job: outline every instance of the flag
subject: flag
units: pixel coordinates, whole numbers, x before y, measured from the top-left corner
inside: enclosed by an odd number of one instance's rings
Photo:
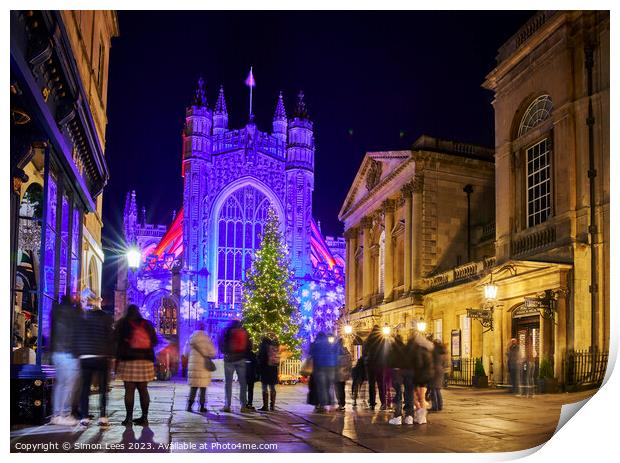
[[[250,87],[255,87],[256,85],[252,70],[252,66],[249,73],[249,74],[245,81],[245,84]]]

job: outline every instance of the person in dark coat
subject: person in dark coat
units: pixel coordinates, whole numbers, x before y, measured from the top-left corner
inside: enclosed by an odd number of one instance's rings
[[[386,373],[387,365],[387,355],[389,347],[389,343],[378,325],[374,325],[366,341],[363,346],[363,356],[366,360],[366,374],[368,382],[369,396],[369,408],[374,411],[376,404],[376,386],[378,386],[381,409],[386,411],[387,407]]]
[[[406,347],[401,336],[396,335],[390,347],[388,358],[388,364],[392,371],[392,386],[394,390],[394,417],[388,421],[392,425],[413,424],[413,419],[414,409],[413,405],[414,383],[413,373],[410,362],[407,361],[407,357]],[[403,401],[405,418],[403,419]]]
[[[444,344],[439,340],[432,341],[434,346],[433,351],[433,377],[429,383],[430,397],[432,404],[431,411],[441,411],[443,407],[443,400],[441,390],[444,384],[445,362],[446,362],[447,350]]]
[[[351,392],[353,400],[353,407],[357,407],[357,401],[359,394],[359,392],[363,386],[363,384],[366,380],[366,361],[364,357],[360,357],[355,365],[352,370],[352,381]]]
[[[72,415],[72,405],[75,399],[79,374],[79,362],[77,355],[75,337],[77,333],[78,320],[81,315],[79,309],[74,305],[69,296],[64,295],[61,299],[61,303],[53,305],[51,313],[51,343],[52,361],[55,367],[56,375],[52,396],[53,412],[51,424],[74,426],[78,422]]]
[[[247,393],[247,405],[246,407],[250,410],[255,410],[253,403],[254,388],[255,384],[259,379],[258,361],[256,353],[253,350],[251,341],[250,339],[248,352],[246,360],[246,371]]]
[[[520,351],[517,339],[512,337],[508,350],[508,368],[510,379],[511,388],[511,392],[515,394],[519,391],[520,358]]]
[[[323,332],[319,332],[314,342],[310,348],[310,354],[313,360],[313,370],[312,379],[316,390],[317,400],[317,405],[314,412],[323,413],[326,411],[326,406],[331,405],[331,390],[333,387],[335,376],[335,371],[337,364],[337,356],[334,344],[329,341],[327,335]]]
[[[247,407],[246,361],[249,347],[249,335],[247,331],[239,320],[233,320],[224,331],[219,341],[220,350],[224,355],[225,391],[225,403],[221,411],[228,413],[231,411],[233,378],[235,371],[239,382],[239,392],[240,412],[244,413],[250,411]]]
[[[280,360],[280,346],[275,334],[272,332],[266,335],[261,341],[258,354],[258,366],[260,379],[262,387],[262,393],[263,405],[258,411],[274,411],[276,398],[276,385],[278,382],[278,371]]]
[[[339,338],[336,342],[335,348],[338,356],[338,363],[335,376],[335,383],[334,385],[335,393],[338,403],[339,411],[344,411],[346,402],[345,386],[346,382],[351,378],[352,370],[352,360],[351,355],[347,348],[344,346],[342,338]]]
[[[125,317],[119,320],[116,327],[116,357],[117,361],[116,378],[124,381],[126,417],[122,424],[126,426],[133,423],[144,426],[148,425],[148,412],[150,401],[148,390],[148,382],[155,378],[155,371],[154,364],[155,360],[154,347],[157,343],[157,338],[155,330],[152,324],[143,318],[138,307],[133,304],[128,306]],[[133,411],[136,388],[139,394],[142,417],[133,420]]]
[[[114,355],[114,342],[113,317],[94,305],[91,310],[86,311],[79,322],[80,328],[77,332],[76,340],[82,378],[79,408],[81,424],[86,426],[90,423],[89,414],[89,400],[91,384],[93,379],[97,381],[100,398],[100,416],[98,422],[99,426],[109,426],[106,410],[109,378],[109,364]]]

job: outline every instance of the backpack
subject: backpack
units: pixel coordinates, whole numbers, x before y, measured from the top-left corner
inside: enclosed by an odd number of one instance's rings
[[[149,333],[145,322],[139,322],[129,321],[130,325],[132,329],[128,342],[130,349],[149,349],[152,347],[151,338]]]
[[[277,345],[270,344],[267,348],[267,362],[269,366],[278,366],[280,363],[280,355],[279,346]]]
[[[242,328],[232,328],[229,335],[228,347],[230,353],[243,353],[247,350],[248,342],[248,336],[246,330]]]

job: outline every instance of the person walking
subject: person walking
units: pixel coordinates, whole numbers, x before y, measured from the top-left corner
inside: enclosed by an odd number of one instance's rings
[[[366,365],[365,367],[366,360],[362,355],[358,360],[352,370],[352,382],[351,391],[353,402],[353,408],[357,407],[357,401],[359,394],[363,387],[363,384],[366,380]]]
[[[339,338],[336,343],[335,349],[338,356],[338,363],[335,376],[335,393],[339,408],[337,409],[344,412],[346,403],[345,386],[347,381],[351,378],[352,370],[352,360],[351,355],[347,348],[344,346],[342,338]]]
[[[127,307],[126,315],[117,322],[116,333],[117,345],[116,354],[117,362],[116,377],[124,382],[125,393],[124,400],[126,411],[126,419],[121,423],[125,426],[133,424],[147,426],[150,400],[147,383],[155,378],[155,371],[154,364],[155,360],[154,347],[157,343],[157,337],[153,325],[142,317],[139,309],[136,305],[132,304]],[[134,400],[136,388],[138,390],[142,415],[139,419],[133,419]]]
[[[274,411],[276,398],[276,385],[278,382],[278,372],[280,361],[280,347],[279,342],[276,337],[275,333],[271,332],[262,338],[258,354],[258,366],[260,379],[262,387],[262,395],[263,405],[258,411]]]
[[[220,340],[220,350],[224,355],[225,391],[225,404],[221,411],[227,413],[231,411],[233,374],[236,372],[239,383],[239,390],[240,412],[244,413],[250,411],[247,407],[246,358],[248,354],[249,344],[249,336],[246,330],[238,320],[233,320],[224,331]]]
[[[325,413],[327,406],[331,405],[331,390],[333,386],[335,375],[335,371],[337,364],[337,356],[334,344],[330,342],[326,334],[322,331],[317,334],[315,341],[310,348],[310,354],[313,360],[313,373],[312,378],[316,393],[317,404],[315,408],[315,412],[320,413]]]
[[[508,350],[508,368],[510,380],[511,389],[511,393],[516,394],[519,392],[520,359],[520,349],[516,338],[511,338]]]
[[[388,365],[391,369],[392,386],[394,390],[394,417],[389,420],[389,424],[395,425],[408,424],[410,425],[414,423],[413,397],[414,391],[414,387],[413,372],[411,368],[411,362],[408,362],[404,341],[400,335],[396,335],[393,342],[390,347],[388,358]],[[403,418],[403,401],[405,417]]]
[[[370,410],[374,410],[376,405],[376,388],[378,386],[381,409],[386,411],[387,407],[386,375],[387,363],[387,355],[389,343],[378,325],[374,325],[366,341],[363,346],[363,355],[366,360],[366,376],[368,381],[369,403]]]
[[[206,400],[207,388],[211,382],[211,371],[212,359],[216,354],[215,348],[205,329],[203,321],[196,324],[196,329],[189,338],[188,371],[187,377],[190,388],[186,410],[191,413],[198,389],[200,389],[200,413],[206,413]]]
[[[89,410],[89,401],[91,386],[94,380],[98,387],[100,404],[98,425],[103,426],[109,426],[107,414],[107,401],[109,378],[109,370],[110,362],[114,355],[114,341],[113,320],[112,316],[103,311],[99,306],[93,305],[90,310],[87,310],[78,322],[80,326],[77,331],[76,340],[81,372],[81,390],[79,404],[80,424],[87,427],[90,423]]]
[[[258,361],[257,356],[253,349],[252,344],[250,339],[249,344],[248,352],[246,360],[246,371],[247,393],[247,403],[246,407],[253,412],[256,408],[253,406],[254,388],[255,384],[260,378],[258,366]]]
[[[427,406],[429,405],[426,399],[426,390],[428,382],[431,380],[433,372],[433,361],[432,352],[434,348],[433,343],[424,337],[419,331],[415,331],[413,335],[408,342],[407,347],[407,354],[412,363],[411,366],[413,371],[414,387],[414,405],[415,409],[414,416],[414,422],[420,424],[426,424]]]
[[[437,340],[432,341],[434,346],[433,351],[433,376],[429,384],[430,388],[430,396],[432,404],[431,411],[441,411],[443,408],[443,399],[441,391],[444,384],[445,364],[447,360],[447,350],[445,346],[441,341],[436,339]]]
[[[53,404],[53,416],[50,424],[74,426],[79,422],[71,414],[73,402],[77,387],[76,387],[79,375],[79,361],[76,355],[76,348],[75,335],[77,331],[80,314],[79,309],[74,305],[69,296],[64,295],[61,299],[60,304],[54,304],[51,313],[51,343],[52,361],[55,366],[56,374],[53,390],[52,400]]]

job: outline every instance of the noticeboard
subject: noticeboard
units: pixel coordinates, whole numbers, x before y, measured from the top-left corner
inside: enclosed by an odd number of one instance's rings
[[[461,355],[461,331],[457,329],[451,331],[451,356],[454,357],[460,357]]]

